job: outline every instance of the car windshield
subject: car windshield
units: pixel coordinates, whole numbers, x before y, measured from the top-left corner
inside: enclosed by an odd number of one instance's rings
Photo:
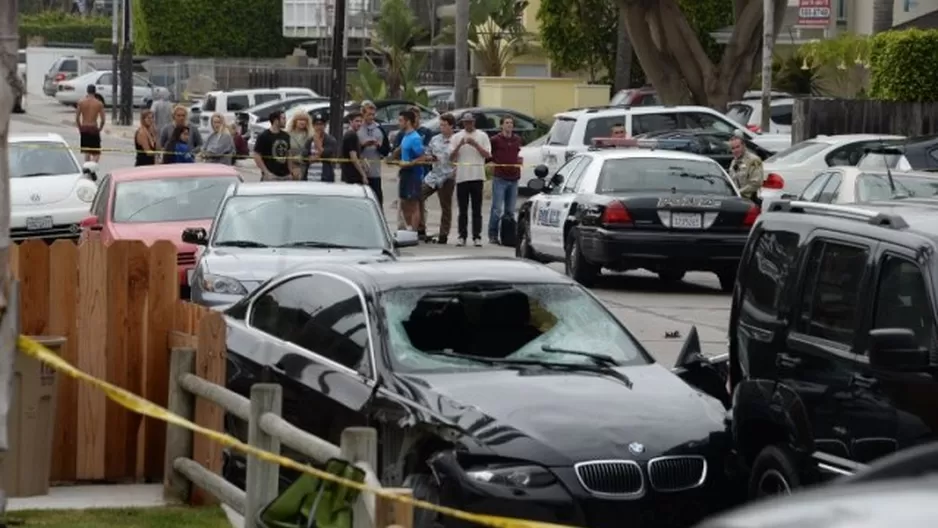
[[[66,144],[54,142],[10,142],[9,147],[10,178],[18,178],[81,173],[81,169]]]
[[[115,189],[112,220],[117,223],[169,222],[208,219],[213,217],[229,186],[239,180],[234,176],[215,176],[213,177],[180,177],[119,182]]]
[[[609,194],[625,192],[668,192],[713,194],[732,197],[736,194],[727,176],[718,163],[709,161],[682,159],[650,158],[622,158],[606,160],[602,167],[597,187],[597,194]]]
[[[768,164],[796,164],[804,162],[813,156],[821,152],[830,147],[829,143],[810,141],[804,141],[775,154],[764,161]]]
[[[216,98],[214,95],[210,95],[205,98],[202,104],[202,112],[214,112],[216,105]]]
[[[542,361],[573,365],[592,364],[583,353],[608,356],[620,365],[641,365],[653,362],[637,342],[599,302],[577,285],[540,283],[530,284],[503,284],[482,283],[473,285],[397,289],[383,293],[381,303],[386,314],[392,358],[398,371],[411,372],[498,368],[497,361]],[[559,353],[559,349],[582,353]]]
[[[892,174],[892,178],[896,188],[896,195],[908,197],[933,197],[938,195],[938,175],[935,177],[913,176],[902,174]],[[889,176],[884,173],[873,174],[869,173],[863,173],[858,176],[857,183],[857,201],[862,202],[893,199],[894,194],[889,184]]]
[[[885,153],[872,151],[865,154],[857,164],[857,168],[864,170],[884,170],[887,168],[894,170],[908,171],[912,169],[911,165],[903,154],[892,152]]]
[[[749,121],[749,118],[753,111],[753,109],[746,105],[731,105],[726,112],[726,116],[738,123],[743,125],[747,125]]]
[[[342,247],[383,249],[389,247],[390,243],[385,222],[380,212],[371,200],[357,197],[288,194],[284,195],[237,196],[227,199],[218,221],[212,241],[213,246],[281,247]]]
[[[557,118],[551,128],[548,134],[548,145],[563,146],[567,146],[570,141],[576,121],[575,119],[567,118]]]

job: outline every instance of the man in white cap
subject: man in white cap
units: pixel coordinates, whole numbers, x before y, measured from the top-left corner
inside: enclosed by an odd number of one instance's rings
[[[451,160],[456,163],[456,190],[458,210],[458,237],[457,246],[465,246],[468,238],[468,222],[469,208],[472,207],[472,240],[476,247],[482,247],[482,199],[485,176],[485,160],[491,157],[491,146],[488,134],[476,128],[476,117],[470,112],[465,112],[460,119],[463,129],[450,139],[451,153]]]

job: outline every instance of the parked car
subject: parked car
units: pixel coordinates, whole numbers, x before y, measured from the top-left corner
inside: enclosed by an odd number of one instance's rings
[[[795,144],[765,160],[763,168],[765,181],[759,195],[766,206],[773,200],[798,196],[817,173],[831,167],[856,166],[864,155],[865,150],[875,145],[889,144],[904,138],[899,136],[863,134],[820,136]]]
[[[118,169],[103,177],[91,206],[90,213],[81,223],[82,236],[86,237],[90,231],[100,231],[102,240],[107,243],[116,240],[140,240],[149,245],[158,240],[169,240],[177,245],[177,258],[181,295],[188,299],[189,287],[188,272],[195,264],[197,246],[183,241],[181,237],[184,228],[194,226],[209,227],[218,207],[230,185],[241,181],[241,176],[232,166],[202,163],[161,165]]]
[[[589,291],[547,267],[515,259],[460,258],[351,263],[314,262],[298,266],[268,282],[223,312],[227,323],[229,389],[243,395],[260,379],[283,384],[283,419],[329,442],[337,443],[344,427],[367,424],[377,430],[381,456],[376,472],[383,485],[413,488],[415,498],[459,509],[576,526],[609,526],[613,519],[634,518],[653,519],[656,527],[687,526],[730,502],[724,465],[730,448],[723,403],[704,394],[655,361],[627,329]],[[244,458],[231,453],[225,465],[226,478],[243,483]],[[444,521],[433,512],[419,508],[414,513],[414,527],[428,528]],[[230,424],[231,433],[246,440],[244,426]]]
[[[864,169],[877,169],[881,170],[887,167],[892,170],[906,171],[911,170],[938,170],[938,135],[927,135],[914,137],[882,144],[875,143],[868,145],[862,158],[857,165]]]
[[[654,106],[662,104],[657,96],[656,90],[652,86],[648,85],[641,88],[625,89],[619,91],[610,99],[609,106]]]
[[[490,107],[473,107],[471,108],[455,109],[449,112],[457,118],[457,129],[461,129],[460,116],[467,112],[472,113],[476,118],[476,128],[483,131],[492,136],[500,132],[501,120],[503,116],[509,115],[514,118],[514,130],[526,144],[544,135],[550,127],[536,118],[512,110]],[[439,117],[422,123],[433,135],[440,133],[440,126]]]
[[[103,97],[106,106],[111,106],[113,99],[113,76],[111,71],[94,71],[57,84],[56,100],[65,105],[74,106],[86,95],[87,86],[94,85],[97,93]],[[145,107],[148,101],[152,101],[156,97],[164,96],[168,98],[172,95],[167,88],[154,85],[142,77],[133,75],[133,107]],[[118,85],[118,104],[120,101],[120,89]]]
[[[212,91],[207,93],[202,103],[199,118],[199,132],[207,136],[211,131],[211,116],[217,113],[222,114],[228,122],[233,122],[235,118],[235,112],[243,111],[266,102],[298,97],[319,97],[318,93],[306,88],[278,88],[274,89],[251,89],[228,91]]]
[[[58,93],[58,83],[72,79],[79,75],[79,58],[72,56],[66,56],[55,60],[47,72],[44,76],[43,89],[44,94],[48,96],[53,97]]]
[[[429,106],[439,111],[449,111],[447,110],[455,105],[454,87],[441,87],[431,86],[429,87],[421,87],[427,91],[429,102]]]
[[[713,130],[727,134],[737,133],[767,150],[777,152],[790,146],[790,135],[774,134],[755,134],[743,126],[711,108],[695,106],[649,106],[615,107],[605,106],[575,109],[556,114],[543,150],[543,158],[546,165],[553,171],[569,158],[588,149],[594,138],[609,137],[613,125],[623,125],[630,137],[665,130]]]
[[[758,100],[744,100],[729,103],[726,115],[735,121],[745,126],[752,132],[759,133],[763,131],[761,127],[762,119],[762,103]],[[770,133],[777,134],[791,134],[792,116],[794,99],[786,98],[780,98],[770,101]]]
[[[81,166],[73,153],[69,144],[59,134],[13,134],[8,139],[8,150],[10,177],[10,235],[13,240],[40,238],[48,240],[63,238],[78,238],[80,232],[79,224],[86,217],[96,192],[97,166],[91,162]]]
[[[749,496],[754,498],[783,493],[856,472],[858,464],[870,464],[885,456],[936,439],[938,421],[933,402],[938,390],[938,381],[933,375],[938,291],[936,287],[938,232],[938,199],[910,198],[845,206],[782,200],[773,202],[754,227],[743,256],[733,294],[729,330],[730,380],[733,393],[732,422],[736,448],[749,475]]]
[[[268,121],[271,114],[277,111],[286,111],[300,104],[321,103],[328,103],[330,98],[307,96],[300,96],[283,99],[278,99],[265,102],[245,110],[234,112],[235,117],[234,121],[242,129],[242,134],[246,134],[250,131],[250,127],[255,124]]]
[[[804,189],[798,199],[805,202],[844,204],[887,200],[912,197],[919,198],[936,196],[938,192],[938,174],[926,172],[889,172],[869,171],[855,167],[834,167],[820,172]]]
[[[269,279],[298,264],[320,260],[357,262],[371,259],[384,260],[398,258],[397,247],[417,245],[416,232],[400,231],[392,238],[382,212],[370,188],[366,186],[349,186],[315,182],[238,183],[229,187],[210,229],[199,226],[183,230],[182,241],[203,247],[199,251],[191,285],[192,302],[210,306],[231,305]]]
[[[566,274],[585,286],[592,286],[604,268],[616,271],[647,269],[668,282],[681,281],[687,271],[709,271],[717,274],[723,291],[731,291],[741,255],[751,228],[759,214],[759,207],[742,197],[728,174],[713,160],[696,154],[661,149],[659,144],[638,146],[635,139],[636,146],[623,147],[617,142],[576,155],[568,161],[547,181],[548,169],[544,164],[535,170],[539,178],[528,183],[534,191],[544,190],[519,208],[516,257],[545,262],[564,262]]]
[[[716,130],[665,130],[638,135],[635,139],[643,139],[664,140],[672,144],[677,144],[681,142],[686,142],[687,146],[680,149],[708,157],[719,163],[724,169],[728,170],[734,158],[728,142],[735,134]],[[770,157],[773,153],[747,138],[742,138],[747,150],[764,160]]]

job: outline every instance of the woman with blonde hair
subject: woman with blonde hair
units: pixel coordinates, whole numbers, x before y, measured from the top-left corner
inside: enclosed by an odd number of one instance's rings
[[[312,137],[312,130],[310,116],[305,112],[300,112],[292,118],[288,124],[287,131],[291,138],[290,143],[289,155],[293,162],[292,165],[293,172],[292,176],[294,180],[305,180],[308,167],[308,163],[303,154],[307,144]]]
[[[158,150],[153,112],[149,110],[142,110],[140,117],[140,124],[134,136],[134,142],[136,154],[135,161],[135,166],[139,166],[152,165],[156,164],[156,154]]]
[[[214,113],[211,118],[211,125],[212,131],[206,139],[200,155],[204,161],[211,163],[217,163],[231,165],[235,151],[234,140],[230,134],[223,115],[218,113]]]

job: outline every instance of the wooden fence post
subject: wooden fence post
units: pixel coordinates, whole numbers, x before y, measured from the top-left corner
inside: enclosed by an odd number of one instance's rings
[[[264,461],[250,454],[247,461],[245,490],[246,496],[243,526],[247,528],[255,528],[259,511],[278,496],[279,484],[279,465]],[[277,384],[254,384],[251,389],[250,419],[248,423],[248,443],[253,447],[280,455],[280,439],[264,432],[260,425],[260,419],[266,412],[280,416],[282,407],[282,387]]]
[[[377,471],[377,433],[374,428],[366,427],[350,427],[343,430],[340,437],[340,448],[341,458],[355,464],[360,463],[366,463],[372,471]],[[372,528],[374,521],[369,514],[369,510],[375,511],[367,506],[368,501],[374,504],[375,496],[370,493],[363,493],[361,497],[355,504],[353,508],[353,528]]]
[[[191,483],[188,478],[177,473],[174,469],[174,461],[178,458],[192,458],[193,436],[191,431],[177,426],[169,425],[166,430],[166,442],[164,466],[164,496],[188,503],[191,495]],[[194,415],[195,397],[180,385],[180,379],[183,375],[195,373],[195,350],[188,348],[176,348],[171,351],[170,361],[168,395],[168,411],[192,421]]]
[[[374,528],[413,528],[414,508],[413,504],[378,496],[376,502],[375,519]],[[408,488],[386,488],[384,491],[398,496],[413,497],[413,491]]]

